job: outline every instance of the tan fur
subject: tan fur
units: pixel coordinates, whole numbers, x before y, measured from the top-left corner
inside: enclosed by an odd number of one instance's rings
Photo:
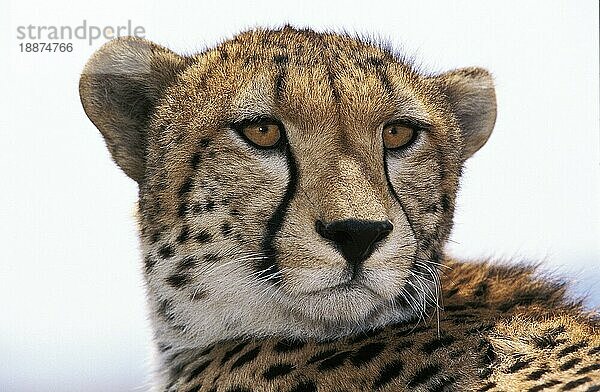
[[[420,73],[400,56],[380,46],[348,36],[287,28],[246,32],[204,53],[185,58],[145,40],[129,38],[110,41],[90,59],[81,77],[80,92],[85,111],[104,136],[114,160],[140,186],[139,219],[149,302],[158,352],[156,390],[180,391],[207,390],[307,391],[414,390],[521,390],[546,384],[550,389],[597,385],[598,342],[597,321],[567,302],[560,287],[532,276],[533,269],[444,262],[443,247],[451,229],[455,198],[463,163],[487,141],[497,116],[492,76],[481,68],[468,68],[437,75]],[[341,253],[316,231],[316,221],[330,222],[348,219],[391,222],[393,229],[353,275]],[[277,150],[260,150],[247,143],[236,130],[240,122],[265,116],[282,124],[285,141]],[[385,124],[409,121],[419,134],[413,144],[398,152],[384,151],[381,133]],[[559,353],[574,344],[582,346],[564,356]],[[438,275],[449,267],[441,285]],[[442,298],[446,310],[436,312]],[[531,372],[549,370],[532,379]],[[281,339],[295,347],[286,350]]]

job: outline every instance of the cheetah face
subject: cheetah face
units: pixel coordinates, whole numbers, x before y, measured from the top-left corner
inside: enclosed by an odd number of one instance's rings
[[[185,58],[144,40],[123,38],[108,43],[93,56],[82,75],[80,90],[85,111],[103,134],[116,163],[140,185],[139,213],[148,290],[156,328],[186,344],[250,333],[324,337],[335,336],[415,316],[437,298],[437,272],[443,245],[451,229],[454,201],[463,162],[486,142],[495,122],[495,98],[491,78],[485,70],[470,68],[435,76],[418,74],[411,66],[384,49],[343,36],[285,29],[278,31],[257,31],[245,33],[211,51]]]

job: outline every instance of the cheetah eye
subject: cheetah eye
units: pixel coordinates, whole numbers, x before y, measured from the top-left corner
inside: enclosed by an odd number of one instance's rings
[[[279,125],[272,123],[258,123],[254,124],[250,124],[242,127],[241,132],[251,143],[261,148],[271,148],[276,146],[281,139],[282,133]]]
[[[383,132],[383,140],[385,148],[392,150],[401,148],[405,147],[409,144],[414,140],[417,133],[414,128],[406,125],[400,124],[389,124],[384,127]]]

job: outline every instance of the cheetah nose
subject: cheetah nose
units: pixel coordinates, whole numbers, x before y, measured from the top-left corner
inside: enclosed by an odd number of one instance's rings
[[[315,226],[316,231],[324,238],[333,242],[336,247],[340,250],[346,260],[352,267],[355,273],[362,262],[369,257],[378,242],[386,238],[393,228],[392,224],[389,220],[381,221],[347,219],[334,221],[327,223],[317,220]]]

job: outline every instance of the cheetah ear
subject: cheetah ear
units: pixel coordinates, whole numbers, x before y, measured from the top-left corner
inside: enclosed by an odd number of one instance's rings
[[[435,78],[438,82],[446,96],[460,126],[464,144],[463,159],[469,158],[486,143],[492,132],[496,118],[496,99],[493,79],[489,72],[481,68],[464,68],[445,73]]]
[[[189,59],[180,56],[165,48],[143,39],[132,37],[123,37],[108,42],[92,55],[82,73],[79,84],[80,98],[85,112],[89,118],[100,131],[114,160],[128,176],[140,183],[144,176],[147,139],[147,128],[155,107],[167,88],[174,82],[178,74],[184,70],[189,63]]]

